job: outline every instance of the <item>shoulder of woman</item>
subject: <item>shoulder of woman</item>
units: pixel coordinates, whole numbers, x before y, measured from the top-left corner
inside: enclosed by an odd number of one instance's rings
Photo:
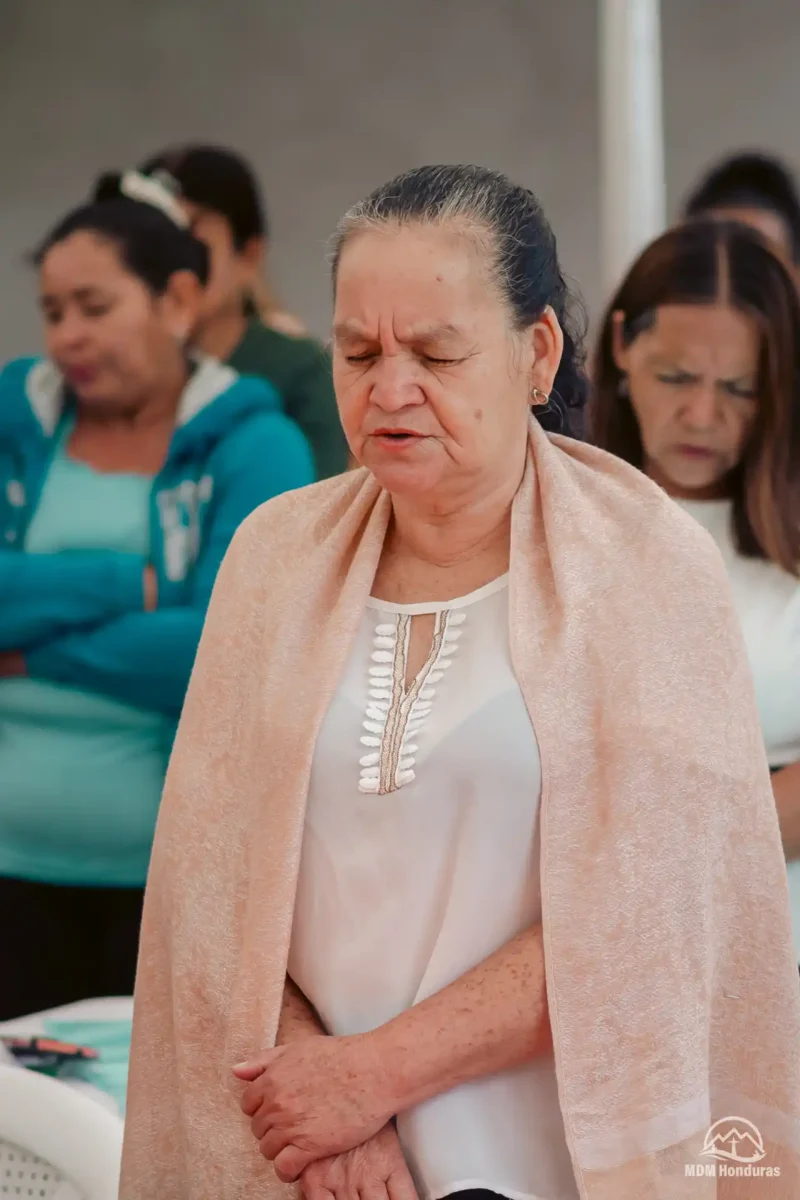
[[[745,644],[730,582],[720,551],[709,533],[637,469],[589,445],[559,443],[556,459],[544,456],[561,500],[554,537],[555,555],[563,538],[565,559],[561,575],[576,578],[581,612],[586,614],[588,643],[615,660],[614,686],[637,697],[636,705],[660,721],[674,722],[678,711],[685,731],[687,715],[703,729],[703,739],[720,739],[745,776],[763,753]],[[722,696],[732,697],[725,707],[719,702]]]
[[[9,360],[0,369],[0,424],[3,428],[18,427],[21,421],[32,428],[31,418],[46,436],[50,436],[54,430],[63,405],[63,379],[50,361],[42,357],[27,356]]]
[[[308,332],[306,325],[297,317],[287,312],[275,310],[267,315],[264,319],[265,324],[281,333],[296,337],[305,337]]]
[[[234,541],[247,549],[248,554],[256,553],[262,560],[277,554],[292,554],[290,561],[305,569],[302,558],[324,544],[337,524],[356,508],[369,509],[380,492],[373,478],[364,468],[341,474],[277,496],[264,503],[247,517],[237,531]]]
[[[34,356],[22,356],[7,361],[0,368],[0,387],[4,394],[17,391],[24,392],[33,390],[37,392],[46,389],[49,393],[62,387],[63,382],[55,367],[47,359]]]
[[[730,588],[722,557],[711,535],[641,471],[613,455],[589,444],[554,435],[549,441],[561,452],[558,457],[570,480],[575,498],[575,507],[570,514],[579,521],[583,518],[589,531],[602,542],[602,552],[609,560],[626,565],[626,574],[632,585],[636,575],[645,591],[649,582],[655,590],[667,587],[672,596],[685,585],[686,591],[698,593],[704,583],[727,598]]]

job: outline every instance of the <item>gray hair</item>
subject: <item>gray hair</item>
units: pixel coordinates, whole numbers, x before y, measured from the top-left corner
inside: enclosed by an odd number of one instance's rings
[[[555,313],[564,332],[564,351],[553,389],[553,400],[546,410],[536,410],[545,426],[563,428],[567,423],[566,409],[581,410],[586,398],[583,343],[585,323],[581,306],[568,289],[558,261],[556,239],[534,194],[499,172],[471,165],[443,165],[414,168],[380,187],[345,213],[333,237],[332,256],[334,287],[343,248],[355,234],[386,227],[418,224],[462,226],[482,241],[490,273],[510,311],[517,329],[529,328],[549,305]]]

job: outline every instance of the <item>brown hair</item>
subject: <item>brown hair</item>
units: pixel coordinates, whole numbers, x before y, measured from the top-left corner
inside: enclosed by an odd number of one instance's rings
[[[268,239],[270,230],[264,197],[253,169],[249,162],[235,151],[220,146],[191,144],[165,150],[149,158],[141,168],[143,174],[160,177],[165,185],[183,199],[222,216],[229,226],[235,250],[240,253],[253,238]],[[271,286],[263,276],[256,283],[251,294],[245,298],[246,312],[269,324],[275,319],[285,317],[284,310]]]
[[[648,246],[631,268],[606,311],[594,357],[592,376],[594,389],[589,412],[590,440],[636,466],[643,468],[643,449],[638,424],[622,374],[613,356],[613,319],[616,312],[623,313],[623,339],[629,344],[654,321],[657,308],[670,304],[713,304],[721,300],[755,320],[762,334],[758,388],[759,402],[755,423],[741,460],[730,479],[735,540],[740,554],[772,561],[795,575],[800,575],[800,300],[794,278],[757,232],[733,222],[700,219],[672,229]]]

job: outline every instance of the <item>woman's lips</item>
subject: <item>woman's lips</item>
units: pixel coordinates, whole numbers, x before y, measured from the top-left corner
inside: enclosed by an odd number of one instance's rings
[[[84,366],[76,366],[74,367],[63,367],[62,372],[68,383],[74,386],[79,386],[89,384],[95,379],[97,372],[94,367]]]
[[[679,445],[678,450],[683,456],[701,461],[708,460],[715,457],[715,452],[709,448],[689,445]]]
[[[424,439],[425,435],[420,434],[413,431],[401,430],[379,430],[372,434],[372,438],[377,441],[386,448],[398,450],[409,446]]]
[[[418,437],[423,436],[419,431],[403,428],[379,428],[373,432],[372,436],[389,437]]]

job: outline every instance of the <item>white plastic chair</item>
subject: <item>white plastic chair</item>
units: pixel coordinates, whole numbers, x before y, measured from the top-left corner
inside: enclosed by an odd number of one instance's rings
[[[88,1097],[49,1077],[17,1067],[0,1066],[0,1200],[116,1200],[118,1194],[123,1128],[122,1120]]]

